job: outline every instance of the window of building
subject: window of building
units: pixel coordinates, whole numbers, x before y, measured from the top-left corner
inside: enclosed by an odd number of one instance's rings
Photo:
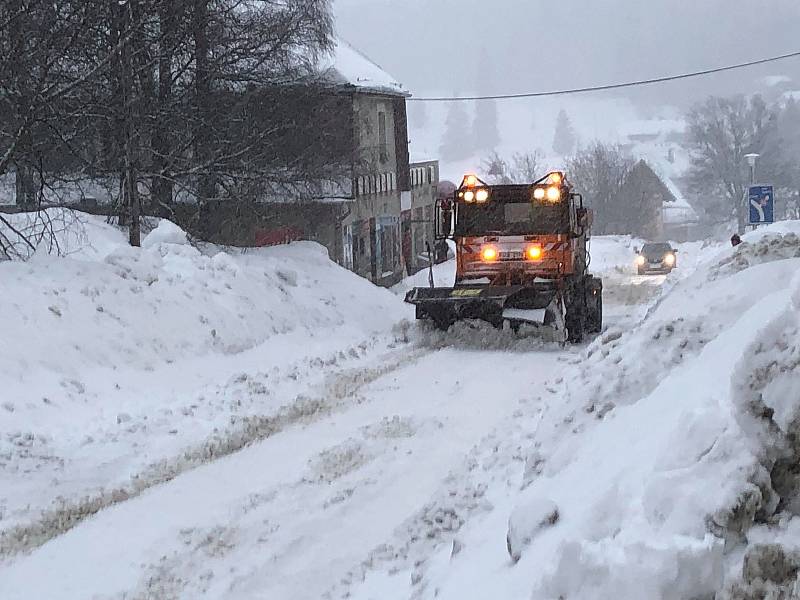
[[[388,161],[388,146],[387,131],[386,114],[383,112],[379,112],[378,115],[379,143],[380,162],[384,162]]]

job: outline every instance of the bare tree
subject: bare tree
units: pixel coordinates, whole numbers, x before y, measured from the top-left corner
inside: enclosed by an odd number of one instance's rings
[[[776,158],[776,148],[769,143],[774,140],[777,114],[774,108],[768,107],[760,96],[747,97],[738,96],[731,98],[711,97],[704,103],[694,108],[688,115],[688,137],[692,154],[692,164],[688,180],[700,193],[701,205],[712,220],[719,222],[732,218],[736,220],[739,232],[743,233],[747,214],[744,199],[749,173],[744,156],[749,153],[757,153],[762,155],[761,165],[765,168]]]
[[[621,148],[596,142],[587,148],[583,149],[567,162],[567,170],[576,187],[584,196],[588,204],[594,211],[594,231],[599,234],[620,233],[626,218],[625,211],[629,210],[621,200],[621,191],[634,162],[625,155]]]
[[[541,171],[542,153],[537,150],[532,152],[518,153],[513,154],[510,160],[506,160],[495,152],[483,161],[482,170],[491,183],[498,184],[518,184],[531,183],[544,175]]]
[[[321,190],[342,175],[341,165],[354,163],[346,153],[320,152],[319,119],[303,118],[302,111],[327,106],[332,93],[321,99],[322,84],[314,76],[321,54],[331,49],[332,22],[329,0],[214,0],[126,0],[119,2],[13,0],[0,4],[0,106],[5,117],[0,124],[0,177],[15,168],[19,204],[37,209],[62,202],[88,186],[103,182],[113,201],[120,201],[120,221],[131,224],[131,243],[137,245],[140,203],[170,215],[178,196],[191,202],[223,199],[252,201],[256,195],[305,186]]]

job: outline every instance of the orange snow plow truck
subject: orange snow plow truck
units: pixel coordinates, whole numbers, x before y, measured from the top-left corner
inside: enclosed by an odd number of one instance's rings
[[[554,171],[531,184],[487,185],[474,175],[467,175],[452,196],[436,204],[436,240],[453,239],[456,247],[456,273],[454,287],[415,288],[407,293],[406,302],[416,305],[416,319],[429,319],[440,329],[447,329],[458,320],[479,319],[499,327],[510,326],[516,330],[523,325],[541,328],[544,336],[560,341],[581,342],[587,333],[600,333],[602,326],[602,280],[589,274],[589,242],[592,214],[563,172]]]

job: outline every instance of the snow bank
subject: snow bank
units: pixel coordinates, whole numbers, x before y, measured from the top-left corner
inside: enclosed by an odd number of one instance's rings
[[[796,226],[787,224],[754,234],[738,249],[707,248],[695,273],[677,282],[640,325],[630,331],[609,332],[586,349],[580,380],[565,383],[567,399],[551,408],[547,426],[536,437],[536,454],[540,472],[519,497],[508,526],[509,551],[518,562],[512,579],[526,578],[535,598],[627,599],[650,598],[678,599],[710,596],[722,588],[726,577],[737,573],[749,531],[758,523],[765,523],[800,499],[800,479],[789,469],[779,470],[800,419],[800,385],[796,374],[800,361],[800,277],[792,278],[800,267],[800,258],[794,258],[795,234],[781,232]],[[551,527],[541,527],[542,506],[559,517]],[[796,462],[799,453],[792,451],[787,456]]]
[[[144,237],[142,241],[142,247],[147,248],[152,248],[164,244],[175,244],[182,245],[188,242],[187,236],[185,231],[175,224],[165,219],[159,222],[156,228]]]
[[[155,463],[202,444],[212,435],[221,436],[235,422],[275,412],[324,376],[331,365],[342,365],[377,345],[392,343],[392,326],[408,314],[398,297],[331,263],[324,248],[309,242],[243,253],[203,252],[186,243],[186,233],[165,220],[143,240],[143,249],[129,248],[123,234],[99,218],[76,213],[81,232],[59,236],[67,257],[38,251],[28,262],[0,262],[0,316],[3,341],[0,352],[0,529],[29,520],[59,497],[72,498],[121,483]],[[18,223],[32,217],[15,214]]]

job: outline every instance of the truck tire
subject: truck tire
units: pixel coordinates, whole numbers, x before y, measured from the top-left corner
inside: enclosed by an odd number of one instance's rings
[[[572,314],[567,314],[565,321],[567,332],[567,340],[571,343],[581,343],[584,338],[584,316],[581,311],[576,311]]]
[[[565,316],[565,325],[567,332],[567,341],[571,343],[580,343],[583,341],[586,325],[586,318],[587,314],[586,305],[586,286],[582,280],[574,285],[566,299]]]
[[[589,321],[587,329],[591,333],[599,334],[602,330],[603,312],[602,293],[601,292],[592,297],[592,305],[589,311]]]

